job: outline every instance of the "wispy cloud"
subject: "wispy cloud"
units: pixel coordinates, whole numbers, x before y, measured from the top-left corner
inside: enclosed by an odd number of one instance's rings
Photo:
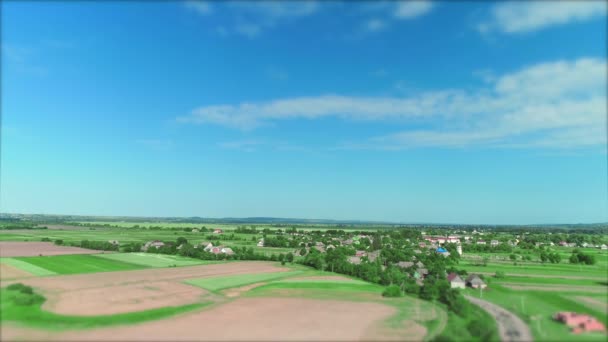
[[[240,140],[236,141],[231,141],[219,143],[218,146],[225,149],[229,149],[242,151],[247,152],[253,152],[257,150],[261,146],[265,144],[265,142],[258,140]]]
[[[42,66],[32,61],[36,55],[40,55],[35,47],[15,45],[6,43],[2,43],[1,50],[2,59],[7,62],[5,70],[13,70],[22,74],[36,76],[46,76],[48,73],[48,69],[44,66]]]
[[[193,1],[188,1],[184,2],[184,6],[188,9],[189,9],[199,14],[203,15],[207,15],[212,13],[212,8],[210,3],[206,1],[201,1],[191,0]]]
[[[487,86],[473,91],[454,89],[443,89],[402,97],[360,97],[333,95],[280,99],[266,102],[205,106],[193,110],[191,114],[177,119],[181,123],[211,124],[246,130],[251,130],[263,125],[271,125],[280,121],[300,119],[311,120],[330,117],[353,121],[387,121],[406,126],[403,131],[369,139],[364,144],[389,148],[401,148],[421,146],[465,146],[479,144],[525,144],[529,146],[550,146],[552,140],[554,146],[565,146],[565,142],[571,139],[570,145],[588,145],[599,142],[605,142],[605,134],[594,128],[606,126],[606,61],[593,58],[582,58],[574,61],[556,61],[533,65],[488,81]],[[407,125],[412,122],[428,124],[429,128],[424,130],[407,129]],[[588,135],[578,134],[587,129]]]
[[[387,25],[385,21],[377,18],[376,18],[368,20],[365,24],[365,28],[367,31],[374,32],[378,32],[383,30],[387,28]]]
[[[400,19],[412,19],[426,14],[431,11],[434,5],[431,1],[427,0],[413,0],[411,1],[402,1],[397,4],[397,7],[395,12],[395,16]]]
[[[213,12],[226,12],[229,18],[225,24],[216,28],[216,32],[222,36],[228,36],[231,34],[236,34],[245,36],[249,38],[256,38],[267,30],[272,29],[285,22],[294,20],[311,15],[319,9],[318,3],[314,1],[243,1],[227,2],[223,3],[219,2],[212,7],[208,2],[200,1],[189,1],[184,4],[186,8],[190,9],[199,14],[206,16]]]
[[[476,28],[482,33],[486,33],[498,30],[498,31],[509,34],[513,34],[529,32],[542,29],[547,27],[588,20],[599,17],[606,16],[607,10],[607,3],[603,1],[513,1],[496,4],[491,11],[491,20],[480,23]]]

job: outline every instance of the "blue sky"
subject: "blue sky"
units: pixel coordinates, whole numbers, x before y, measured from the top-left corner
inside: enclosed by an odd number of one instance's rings
[[[259,216],[495,224],[608,222],[606,131],[606,2],[380,2],[124,2],[2,2],[2,181],[1,212],[101,215],[236,217]]]

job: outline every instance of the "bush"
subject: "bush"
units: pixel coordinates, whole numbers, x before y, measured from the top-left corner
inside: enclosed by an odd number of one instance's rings
[[[399,286],[397,285],[390,285],[383,291],[382,296],[387,297],[400,297],[403,295]]]
[[[57,245],[63,245],[63,240],[59,239],[58,239],[53,242]]]
[[[506,277],[506,275],[504,271],[496,271],[496,272],[494,277],[498,279],[501,279]]]
[[[29,286],[25,285],[21,283],[14,283],[16,284],[12,284],[7,287],[7,290],[16,291],[27,294],[31,294],[33,293],[33,289]]]

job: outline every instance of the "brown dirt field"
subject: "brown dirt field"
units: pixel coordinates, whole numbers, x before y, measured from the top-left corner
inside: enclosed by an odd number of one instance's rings
[[[352,279],[346,277],[338,276],[304,276],[302,277],[294,277],[284,281],[312,280],[310,281],[319,280],[345,281],[352,281]]]
[[[0,241],[0,257],[32,256],[37,256],[41,254],[45,256],[73,254],[92,254],[101,253],[101,251],[86,249],[77,247],[59,246],[51,242],[24,242],[4,241]]]
[[[244,286],[236,288],[233,288],[222,291],[222,294],[229,298],[237,297],[241,295],[241,294],[250,290],[257,287],[262,286],[266,284],[268,284],[264,282],[259,282],[261,283],[257,283]]]
[[[4,280],[7,279],[16,279],[28,277],[32,277],[33,275],[27,272],[6,264],[2,263],[0,263],[0,279]]]
[[[502,283],[501,285],[511,289],[518,290],[526,290],[549,291],[577,292],[601,293],[605,293],[606,291],[605,287],[599,286],[570,285],[561,285],[557,286],[549,285],[522,285],[518,283]]]
[[[608,279],[608,277],[585,276],[581,276],[561,275],[542,275],[534,274],[514,273],[508,272],[507,275],[510,276],[532,277],[539,278],[553,278],[574,279],[597,280],[604,280],[604,281]],[[495,275],[495,272],[473,272],[477,274],[491,275]]]
[[[45,335],[44,340],[63,341],[198,341],[204,340],[219,341],[311,341],[402,340],[406,338],[414,340],[422,340],[421,328],[414,325],[405,327],[397,333],[389,331],[381,322],[395,313],[395,308],[377,303],[359,303],[325,300],[316,300],[289,298],[240,298],[229,303],[206,310],[181,315],[169,319],[130,326],[109,328],[63,333],[54,333]],[[11,339],[40,337],[40,332],[15,328],[6,326],[3,332],[3,338]]]
[[[200,288],[180,283],[182,280],[217,276],[253,273],[265,273],[289,271],[289,269],[262,262],[233,262],[222,264],[202,265],[183,267],[83,274],[24,279],[19,281],[33,287],[42,293],[47,299],[42,309],[58,313],[73,315],[104,315],[139,311],[170,306],[184,305],[197,302],[208,292]],[[9,281],[2,284],[7,286]]]

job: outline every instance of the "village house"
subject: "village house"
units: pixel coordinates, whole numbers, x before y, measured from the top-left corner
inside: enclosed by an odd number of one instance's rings
[[[440,247],[436,249],[436,253],[443,255],[441,256],[448,257],[450,255],[450,251],[449,253],[445,248],[441,247]]]
[[[402,268],[408,268],[413,266],[414,264],[414,262],[408,261],[401,261],[395,264],[395,266]]]
[[[264,247],[264,240],[263,238],[259,240],[257,244],[257,247]]]
[[[315,247],[314,245],[314,249],[315,249],[321,253],[325,253],[326,250],[325,249],[323,246],[316,245]]]
[[[348,262],[352,264],[359,265],[361,262],[361,258],[357,256],[350,256],[349,258],[348,256],[347,262]]]
[[[603,332],[606,330],[604,325],[595,318],[591,316],[584,314],[580,314],[572,312],[558,312],[552,317],[556,320],[566,324],[572,329],[572,332],[576,334],[585,332],[598,331]]]
[[[336,247],[334,245],[330,244],[326,246],[326,250],[334,249]]]
[[[479,240],[475,243],[478,245],[486,245],[486,242],[483,240]]]
[[[485,289],[487,286],[483,280],[477,275],[476,274],[472,274],[467,277],[466,281],[466,285],[476,289],[478,288]]]
[[[225,247],[221,248],[221,253],[228,255],[233,255],[234,253],[232,249],[228,247]]]
[[[581,245],[581,247],[586,248],[590,245],[589,244],[585,242],[584,241]]]
[[[601,250],[608,250],[608,246],[606,244],[602,244],[600,247]]]
[[[357,250],[355,254],[355,256],[360,257],[366,256],[366,252],[361,250]]]
[[[165,244],[162,242],[158,240],[154,240],[156,241],[150,241],[146,243],[142,246],[142,251],[147,251],[150,247],[154,247],[157,249],[164,246]]]
[[[198,233],[201,231],[199,229],[195,228],[194,229],[193,228],[191,232],[194,233]]]
[[[466,284],[464,280],[456,273],[450,273],[449,275],[448,273],[447,279],[450,283],[451,288],[459,288],[464,289],[466,286]]]
[[[368,260],[371,262],[373,262],[378,258],[380,254],[380,250],[376,251],[367,253]]]
[[[194,246],[194,248],[198,248],[198,246],[202,247],[204,251],[209,251],[209,249],[213,247],[212,243],[207,241],[203,241],[205,242],[201,242],[196,246]]]
[[[120,245],[119,244],[119,241],[117,240],[109,240],[108,242],[113,245],[116,246]]]
[[[213,234],[223,234],[223,230],[218,228],[216,228],[215,230],[214,228]]]
[[[568,243],[565,241],[560,241],[559,244],[560,246],[564,247],[568,246]]]
[[[497,240],[491,240],[490,245],[493,247],[495,247],[499,245],[501,243]]]

